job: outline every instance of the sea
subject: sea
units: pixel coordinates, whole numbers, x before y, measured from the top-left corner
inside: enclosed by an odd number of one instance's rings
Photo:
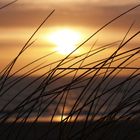
[[[25,76],[16,76],[12,77],[9,77],[1,82],[2,87],[0,93],[0,120],[7,122],[14,122],[12,121],[20,122],[24,121],[29,122],[58,122],[63,121],[74,122],[85,121],[106,120],[113,119],[111,120],[119,119],[121,120],[129,118],[135,119],[139,117],[139,110],[140,106],[139,102],[140,98],[140,88],[139,83],[140,81],[138,76],[128,77],[73,77],[53,77]]]

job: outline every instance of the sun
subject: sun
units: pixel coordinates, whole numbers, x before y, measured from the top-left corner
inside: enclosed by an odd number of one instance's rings
[[[66,55],[70,53],[75,50],[77,43],[80,41],[81,35],[80,33],[71,29],[61,29],[56,31],[55,31],[51,33],[50,34],[48,37],[49,41],[50,41],[54,44],[55,44],[56,47],[55,50],[56,51],[61,54]]]

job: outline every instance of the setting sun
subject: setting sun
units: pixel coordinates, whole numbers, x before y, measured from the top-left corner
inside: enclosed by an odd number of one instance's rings
[[[62,30],[58,30],[51,33],[48,37],[49,41],[54,44],[56,45],[55,51],[59,52],[61,54],[66,55],[70,53],[75,49],[77,44],[80,40],[81,36],[79,32],[74,31],[70,29],[60,29]]]

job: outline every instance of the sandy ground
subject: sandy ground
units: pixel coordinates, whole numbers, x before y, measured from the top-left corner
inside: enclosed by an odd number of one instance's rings
[[[29,123],[24,123],[26,124],[20,123],[13,124],[9,123],[5,123],[0,125],[0,140],[140,140],[140,123],[138,122],[122,121],[120,122],[112,121],[104,122],[88,122],[86,126],[86,128],[83,122],[78,122],[73,125],[73,123],[67,123],[63,124],[57,123],[33,123],[35,124]]]

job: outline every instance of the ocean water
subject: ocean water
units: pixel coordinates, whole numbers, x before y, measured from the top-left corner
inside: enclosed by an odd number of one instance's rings
[[[66,121],[70,122],[87,121],[91,121],[103,119],[104,120],[112,119],[116,119],[137,118],[139,114],[138,111],[140,107],[139,102],[139,77],[133,78],[130,80],[125,77],[109,78],[103,81],[103,77],[99,77],[91,80],[91,77],[85,77],[74,81],[72,77],[68,77],[48,80],[44,78],[39,79],[39,77],[27,77],[20,80],[23,77],[15,77],[8,80],[7,81],[1,93],[0,104],[0,117],[1,121],[15,121],[20,122],[24,121],[29,122],[35,121],[44,122],[55,122]]]

